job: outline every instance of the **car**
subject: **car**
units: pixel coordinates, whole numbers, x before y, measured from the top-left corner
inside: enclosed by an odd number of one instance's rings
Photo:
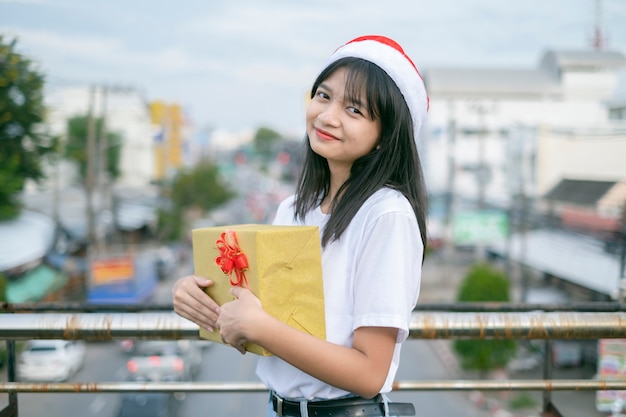
[[[86,348],[85,342],[81,341],[63,340],[31,340],[26,343],[24,350],[20,353],[17,364],[17,379],[21,381],[52,382],[57,382],[68,381],[83,365],[85,360]]]
[[[519,343],[515,356],[511,358],[506,366],[508,370],[513,372],[530,371],[535,369],[542,365],[543,356],[539,349],[528,343]]]
[[[171,277],[175,272],[177,265],[177,261],[176,256],[173,250],[167,246],[163,246],[158,249],[155,260],[158,277],[159,281],[163,281]]]
[[[537,368],[541,365],[541,358],[536,355],[530,355],[526,356],[517,356],[513,358],[509,361],[507,365],[507,370],[515,372],[524,371],[528,371],[533,370]]]
[[[131,339],[124,339],[119,342],[119,345],[121,349],[124,353],[132,353],[135,351],[136,347],[137,344],[135,340]]]
[[[551,356],[552,364],[556,367],[566,368],[569,367],[577,367],[583,364],[584,360],[584,346],[581,340],[554,340],[551,344]],[[537,349],[543,357],[545,343],[540,340],[532,340],[531,342]]]
[[[583,362],[583,346],[579,340],[555,340],[552,344],[552,358],[554,366],[565,367],[575,367],[580,366]]]
[[[135,350],[127,362],[127,368],[131,380],[148,381],[184,381],[193,379],[200,369],[202,357],[201,349],[196,345],[187,340],[145,340],[136,344]]]
[[[213,346],[214,344],[214,342],[210,340],[206,339],[198,339],[200,340],[195,340],[191,342],[191,343],[196,345],[198,348],[203,349],[208,349],[208,348]]]
[[[177,417],[180,413],[180,408],[185,397],[184,393],[131,393],[123,395],[118,414],[118,417]]]

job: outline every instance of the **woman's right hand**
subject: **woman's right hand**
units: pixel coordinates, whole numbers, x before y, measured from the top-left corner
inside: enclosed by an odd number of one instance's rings
[[[188,275],[177,280],[172,288],[172,295],[174,311],[182,317],[192,321],[201,327],[211,331],[216,328],[216,323],[219,312],[219,307],[215,301],[203,290],[214,283],[208,279],[194,275]]]

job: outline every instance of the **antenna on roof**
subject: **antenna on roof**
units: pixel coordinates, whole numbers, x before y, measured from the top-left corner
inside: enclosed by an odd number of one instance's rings
[[[602,7],[601,0],[595,0],[595,19],[594,32],[592,41],[592,45],[594,50],[599,51],[603,50],[606,45],[607,38],[604,35],[601,20],[602,11]]]

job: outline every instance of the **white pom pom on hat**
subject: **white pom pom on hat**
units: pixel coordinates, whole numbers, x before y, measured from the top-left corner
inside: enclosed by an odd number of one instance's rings
[[[377,65],[388,74],[398,87],[404,97],[412,117],[414,132],[414,140],[417,140],[421,128],[425,121],[429,106],[429,100],[422,77],[417,68],[398,43],[388,37],[375,35],[366,35],[354,39],[336,49],[327,62],[328,65],[342,58],[349,57],[361,58]]]

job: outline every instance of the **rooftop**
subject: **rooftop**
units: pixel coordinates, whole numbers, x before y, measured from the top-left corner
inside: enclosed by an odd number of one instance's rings
[[[0,262],[0,271],[7,271],[12,269],[43,258],[51,248],[54,242],[55,232],[55,224],[51,218],[43,214],[32,211],[25,210],[15,219],[10,221],[0,222]]]
[[[507,256],[512,260],[518,262],[531,268],[594,291],[615,298],[619,287],[619,281],[620,266],[618,257],[605,252],[601,243],[594,239],[561,231],[545,230],[533,230],[524,236],[519,234],[510,237],[510,246],[507,252],[507,242],[501,242],[490,246],[491,251],[503,257]]]
[[[545,199],[576,204],[578,205],[593,206],[617,183],[614,181],[574,180],[575,179],[563,179],[544,196]]]

